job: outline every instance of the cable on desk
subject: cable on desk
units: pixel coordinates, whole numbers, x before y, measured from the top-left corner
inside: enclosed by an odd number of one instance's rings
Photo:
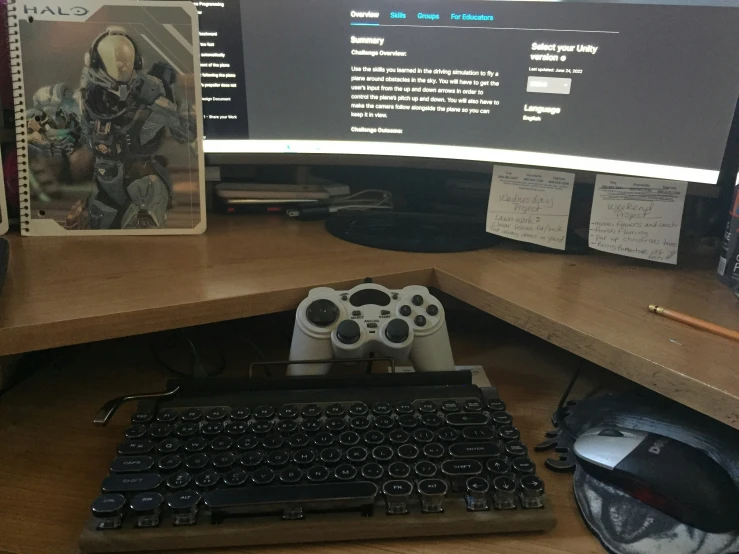
[[[157,351],[157,347],[155,343],[155,336],[151,336],[149,339],[149,343],[152,354],[157,363],[161,366],[167,371],[178,376],[187,377],[192,377],[192,372],[188,373],[175,368],[162,359]]]
[[[566,423],[566,417],[563,409],[568,397],[578,378],[585,363],[585,359],[580,359],[577,367],[572,377],[558,403],[558,405],[554,413],[555,425],[560,428],[575,440],[577,437],[570,429]]]
[[[162,367],[171,373],[184,377],[201,378],[214,377],[220,375],[225,370],[227,363],[225,354],[222,348],[214,341],[217,346],[220,360],[215,370],[209,371],[192,339],[188,336],[185,329],[180,329],[179,334],[183,340],[187,343],[190,353],[190,372],[183,371],[174,367],[168,363],[161,357],[156,345],[153,337],[150,338],[150,346],[154,358]],[[176,346],[176,337],[173,336],[166,346],[173,348]]]
[[[213,373],[209,373],[199,354],[197,349],[192,341],[183,330],[182,333],[184,339],[187,343],[190,349],[192,362],[191,361],[192,374],[193,378],[202,379],[222,373],[225,368],[226,363],[225,360],[225,356],[222,350],[219,350],[221,357],[221,363],[217,369]]]
[[[287,210],[286,214],[290,217],[304,220],[323,219],[334,213],[350,210],[358,210],[362,211],[371,210],[392,210],[394,206],[391,192],[378,189],[367,189],[356,193],[342,197],[329,200],[327,203],[320,203]]]
[[[247,338],[242,338],[241,340],[254,350],[262,362],[267,361],[265,356],[262,350],[258,347],[256,343],[251,340]],[[271,377],[271,373],[270,369],[266,366],[264,366],[265,375],[268,377]]]

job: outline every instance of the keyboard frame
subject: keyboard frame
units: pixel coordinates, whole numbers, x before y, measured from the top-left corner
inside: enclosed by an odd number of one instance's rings
[[[200,515],[197,526],[173,527],[170,517],[164,517],[158,528],[146,529],[120,529],[112,531],[97,531],[92,517],[81,534],[80,547],[82,552],[121,552],[266,545],[357,540],[519,532],[524,531],[548,531],[555,527],[556,522],[550,500],[545,496],[543,509],[502,511],[468,512],[462,500],[446,500],[443,514],[422,514],[419,510],[406,515],[388,516],[385,511],[385,503],[382,499],[375,503],[375,511],[373,517],[362,517],[358,513],[342,512],[306,515],[305,521],[283,521],[277,516],[254,516],[228,519],[218,525],[208,525],[206,516]]]
[[[387,515],[384,497],[380,494],[374,504],[373,516],[367,518],[356,512],[307,513],[304,520],[286,521],[275,515],[258,515],[227,518],[219,524],[210,524],[210,515],[200,509],[196,525],[174,527],[171,514],[164,515],[158,528],[136,529],[129,517],[119,530],[98,530],[96,520],[91,516],[80,535],[80,550],[85,553],[122,552],[189,549],[356,540],[519,532],[551,530],[556,524],[553,508],[546,494],[542,497],[543,508],[536,509],[496,510],[469,512],[462,497],[450,497],[444,500],[444,512],[439,514],[421,513],[419,502],[407,515]],[[178,393],[162,400],[148,399],[139,402],[139,410],[171,408],[256,404],[316,403],[361,400],[369,404],[375,399],[393,402],[397,400],[479,397],[489,400],[498,398],[497,388],[472,385],[472,374],[466,371],[432,373],[376,375],[345,378],[298,378],[266,380],[246,380],[214,379],[205,381],[173,380],[168,384],[168,390],[180,386]]]

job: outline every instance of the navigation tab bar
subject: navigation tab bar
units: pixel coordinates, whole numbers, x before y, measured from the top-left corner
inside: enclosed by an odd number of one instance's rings
[[[353,21],[352,25],[375,25],[382,24],[382,20],[386,21],[391,20],[391,24],[414,23],[421,22],[431,24],[446,24],[447,21],[458,23],[464,22],[475,23],[489,23],[495,20],[494,14],[488,13],[466,13],[448,12],[450,13],[418,11],[414,13],[409,10],[395,10],[384,13],[378,11],[367,9],[350,10],[350,17]]]

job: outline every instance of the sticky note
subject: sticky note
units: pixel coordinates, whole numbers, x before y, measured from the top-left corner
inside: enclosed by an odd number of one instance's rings
[[[565,248],[567,229],[574,179],[574,174],[569,173],[503,166],[494,166],[488,206],[486,226],[487,232],[512,239],[561,250]]]
[[[682,216],[687,188],[687,182],[604,175],[597,175],[589,230],[589,246],[594,249],[621,255],[676,265]]]

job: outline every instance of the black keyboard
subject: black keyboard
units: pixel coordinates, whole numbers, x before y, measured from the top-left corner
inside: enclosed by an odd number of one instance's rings
[[[442,520],[449,510],[478,523],[482,514],[525,522],[507,530],[542,529],[554,525],[542,482],[506,406],[495,389],[474,387],[467,371],[432,374],[378,375],[350,379],[296,378],[258,383],[237,381],[171,382],[179,393],[159,401],[152,399],[140,403],[101,485],[101,494],[92,503],[92,518],[81,540],[82,551],[116,551],[117,533],[121,538],[120,549],[131,550],[131,540],[142,549],[163,547],[148,540],[166,528],[168,537],[177,537],[177,529],[188,529],[188,542],[168,543],[170,548],[219,546],[291,541],[291,521],[317,518],[330,524],[331,516],[357,519],[359,526],[403,526],[405,514]],[[248,529],[255,518],[284,526],[284,534],[276,540],[264,540]],[[208,541],[209,535],[236,526],[245,529],[227,541]],[[366,532],[351,536],[327,532],[314,540],[368,538]],[[482,527],[467,531],[456,522],[456,529],[427,533],[486,532]],[[395,529],[391,535],[378,530],[376,536],[404,536]],[[408,535],[426,534],[417,526]]]

